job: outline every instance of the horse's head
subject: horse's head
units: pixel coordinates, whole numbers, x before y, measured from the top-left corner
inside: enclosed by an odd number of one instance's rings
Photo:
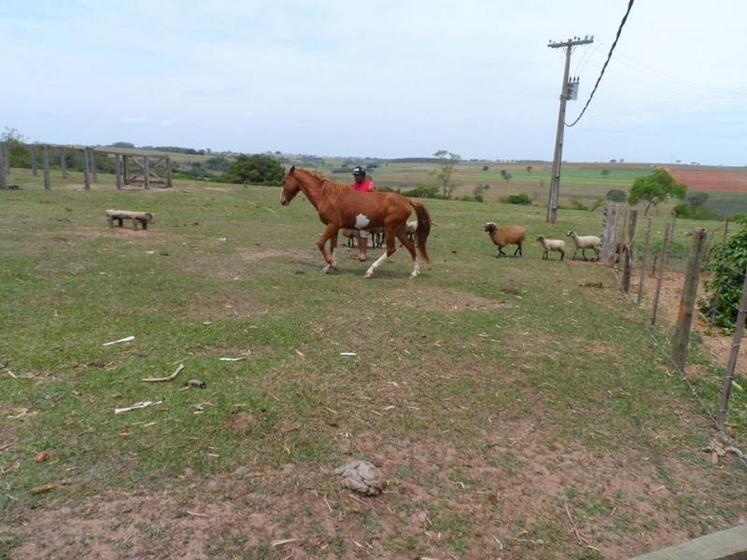
[[[293,165],[284,178],[280,202],[282,206],[287,206],[298,193],[301,187],[298,179],[295,174],[295,165]]]

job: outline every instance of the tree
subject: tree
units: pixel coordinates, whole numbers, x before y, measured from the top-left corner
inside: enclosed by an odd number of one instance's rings
[[[602,169],[601,171],[601,175],[604,177],[608,177],[610,173],[610,170],[608,169]]]
[[[262,185],[281,185],[285,172],[281,164],[271,157],[257,154],[249,156],[245,155],[239,156],[230,166],[224,178],[226,181],[234,183],[246,183]]]
[[[439,159],[439,166],[429,173],[436,179],[442,190],[442,197],[448,199],[455,187],[452,177],[455,166],[461,159],[459,155],[442,149],[435,152],[433,156]]]
[[[487,165],[483,165],[482,169],[484,172],[489,170],[489,166]]]
[[[706,203],[709,198],[708,194],[704,192],[695,192],[690,195],[687,199],[690,205],[695,207],[702,206]]]
[[[501,169],[500,171],[500,175],[505,178],[505,177],[507,173],[506,169]]]
[[[668,200],[671,198],[683,199],[686,195],[687,191],[687,186],[676,182],[670,174],[665,169],[657,168],[647,175],[636,178],[630,191],[629,204],[632,206],[644,200],[647,204],[643,215],[647,215],[650,208]]]
[[[615,202],[621,203],[626,201],[627,197],[626,193],[622,190],[618,189],[610,189],[606,194],[606,199],[610,201]]]
[[[507,172],[508,173],[503,174],[503,178],[507,183],[511,180],[512,176],[512,174]]]
[[[7,144],[10,160],[10,167],[27,168],[32,167],[31,161],[32,155],[31,149],[25,145],[26,138],[16,129],[5,127],[5,131],[0,136],[0,141]]]
[[[533,166],[529,165],[526,168],[527,174],[531,174],[532,170],[533,170]]]
[[[487,184],[483,184],[475,187],[473,191],[473,196],[476,201],[480,202],[484,202],[484,195],[491,186]]]

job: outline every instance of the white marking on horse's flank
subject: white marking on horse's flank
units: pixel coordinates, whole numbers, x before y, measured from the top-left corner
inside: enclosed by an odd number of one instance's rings
[[[370,223],[370,219],[365,215],[361,213],[356,216],[356,221],[355,225],[356,229],[365,229],[368,224]]]
[[[386,251],[375,261],[374,261],[365,274],[366,279],[367,278],[371,277],[377,268],[387,259],[387,255]]]

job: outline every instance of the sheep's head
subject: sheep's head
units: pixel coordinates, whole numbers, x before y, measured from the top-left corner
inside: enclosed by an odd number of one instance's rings
[[[495,231],[497,228],[496,224],[494,223],[486,223],[484,227],[484,231],[487,232],[491,233]]]
[[[574,230],[569,230],[567,234],[567,237],[576,237],[577,235]]]
[[[542,235],[541,235],[537,237],[536,241],[540,242],[541,244],[545,239],[546,238]]]

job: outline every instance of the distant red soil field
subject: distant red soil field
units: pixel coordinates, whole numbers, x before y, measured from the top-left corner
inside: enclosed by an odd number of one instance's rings
[[[688,186],[689,190],[694,191],[718,191],[741,192],[747,193],[747,169],[745,173],[714,169],[696,169],[668,168],[669,173],[675,178],[675,180]]]

